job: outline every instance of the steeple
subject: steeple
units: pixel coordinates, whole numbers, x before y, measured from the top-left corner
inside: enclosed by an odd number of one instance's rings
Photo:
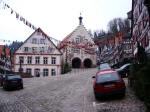
[[[80,14],[79,21],[79,25],[82,25],[82,21],[83,17],[81,16],[81,12]]]

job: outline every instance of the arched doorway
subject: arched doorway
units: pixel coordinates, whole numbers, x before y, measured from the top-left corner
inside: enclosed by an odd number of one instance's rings
[[[91,68],[92,64],[92,61],[89,59],[85,59],[84,62],[84,67],[87,68]]]
[[[78,58],[74,58],[72,61],[72,68],[80,68],[81,64],[81,60]]]

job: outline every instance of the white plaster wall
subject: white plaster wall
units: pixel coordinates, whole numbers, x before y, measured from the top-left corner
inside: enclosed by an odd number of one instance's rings
[[[34,76],[34,70],[36,69],[40,69],[40,75],[43,76],[43,69],[48,69],[49,71],[48,77],[49,76],[51,76],[51,69],[55,69],[56,73],[56,75],[60,75],[61,73],[60,68],[62,67],[58,66],[53,65],[55,66],[47,66],[33,65],[35,66],[31,65],[22,65],[23,71],[25,73],[27,68],[31,68],[31,72],[32,70],[31,75]],[[20,65],[16,65],[15,68],[15,72],[18,72]]]
[[[60,52],[59,51],[54,45],[53,43],[46,38],[41,35],[37,35],[37,32],[34,32],[24,43],[15,53],[14,62],[14,71],[17,72],[18,72],[20,65],[19,61],[19,57],[22,56],[24,57],[24,63],[22,65],[23,71],[26,72],[26,68],[31,68],[32,70],[32,74],[34,77],[34,69],[39,68],[41,73],[42,71],[43,73],[43,69],[49,69],[49,75],[51,75],[51,69],[55,69],[57,75],[61,73],[61,57],[62,57]],[[49,47],[50,45],[50,47],[55,49],[54,52],[50,53],[45,52],[43,53],[36,53],[28,52],[24,52],[24,47],[31,47],[29,48],[36,47]],[[32,64],[28,64],[27,61],[27,57],[30,56],[32,57]],[[40,57],[40,64],[35,64],[35,57]],[[56,57],[56,64],[51,64],[51,57]],[[43,57],[47,57],[48,59],[48,64],[43,64]],[[37,38],[38,42],[37,44],[33,44],[32,41],[33,38]],[[42,39],[45,38],[45,44],[40,44],[40,39]]]
[[[50,39],[44,37],[41,35],[37,35],[37,32],[33,33],[33,35],[29,38],[28,38],[24,44],[15,52],[18,53],[24,53],[24,47],[29,47],[30,48],[35,47],[39,48],[37,47],[43,47],[47,48],[50,47],[55,49],[53,53],[52,51],[52,54],[62,54],[58,51],[59,50],[55,48],[55,46],[51,43],[52,42],[48,40]],[[36,38],[37,40],[37,44],[33,44],[32,41],[33,38]],[[40,39],[45,39],[45,43],[44,44],[40,44]]]

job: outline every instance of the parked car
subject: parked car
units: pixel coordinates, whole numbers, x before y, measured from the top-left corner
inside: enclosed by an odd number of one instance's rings
[[[4,74],[0,74],[0,86],[4,86],[3,85]]]
[[[6,89],[18,88],[23,89],[23,80],[20,75],[12,74],[7,74],[4,79],[3,82],[3,88]]]
[[[130,68],[131,64],[126,64],[121,67],[115,70],[121,75],[122,78],[128,77],[129,71],[130,73]]]
[[[102,63],[99,65],[99,69],[100,71],[105,70],[110,70],[111,68],[109,64],[107,63]]]
[[[112,95],[119,94],[124,97],[125,96],[125,92],[126,88],[125,83],[124,81],[118,73],[119,72],[117,72],[114,70],[103,70],[105,71],[100,71],[100,72],[95,75],[97,76],[93,76],[94,79],[95,77],[93,86],[94,94],[96,99],[98,98],[102,98],[104,96],[108,96]]]

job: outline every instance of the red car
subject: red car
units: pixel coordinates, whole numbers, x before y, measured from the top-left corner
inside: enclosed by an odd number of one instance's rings
[[[95,78],[93,86],[95,98],[98,99],[96,98],[101,98],[103,96],[107,96],[111,95],[118,94],[122,95],[123,97],[125,96],[125,92],[126,88],[125,83],[124,81],[118,73],[117,71],[113,70],[104,70],[99,72],[96,74],[97,75],[92,77]]]

